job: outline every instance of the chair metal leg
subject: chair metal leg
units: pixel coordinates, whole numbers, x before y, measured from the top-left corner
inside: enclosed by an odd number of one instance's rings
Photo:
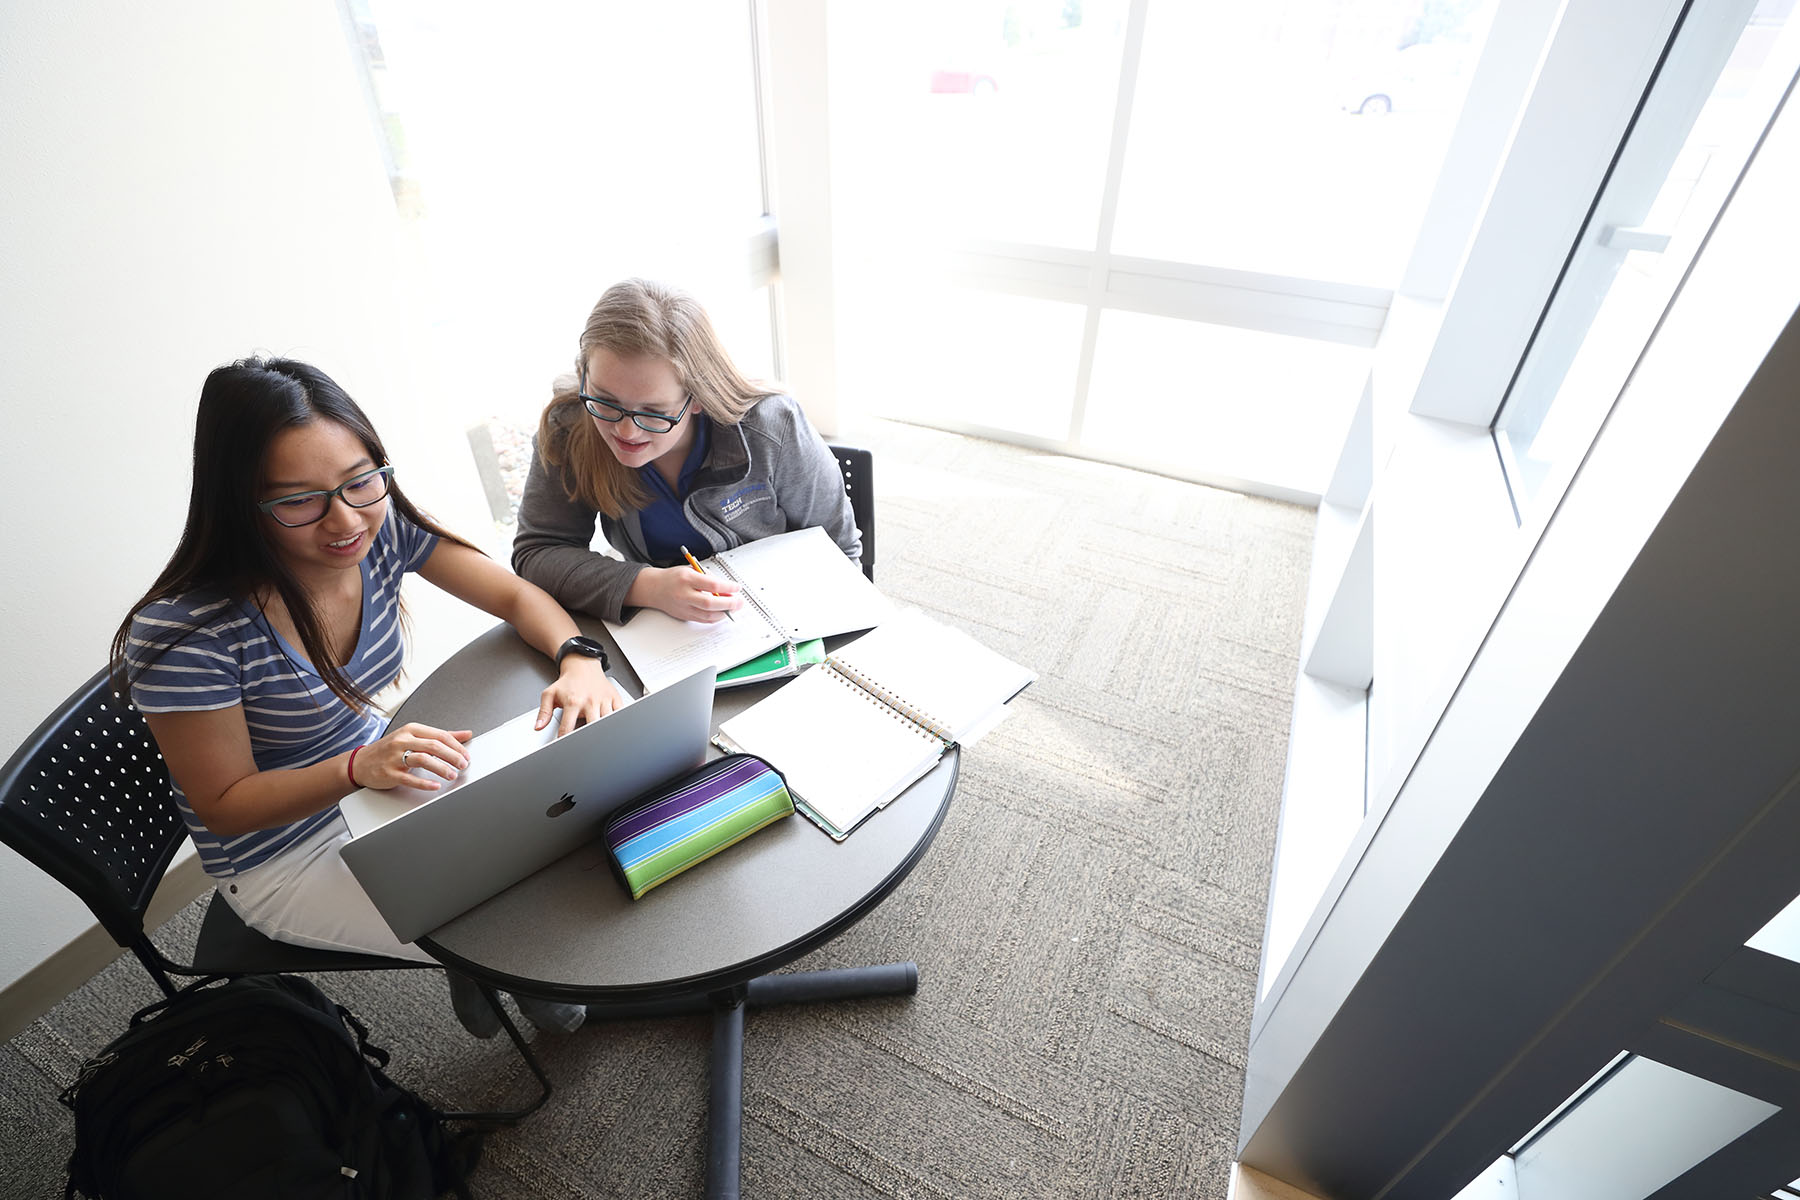
[[[446,1118],[480,1123],[514,1124],[541,1108],[551,1095],[552,1085],[537,1058],[500,1000],[497,990],[487,983],[477,980],[478,984],[487,1000],[492,1006],[502,1026],[540,1086],[540,1093],[534,1101],[522,1109],[485,1112],[447,1112],[443,1114]]]
[[[165,970],[153,944],[149,942],[146,935],[141,934],[131,943],[130,948],[167,998],[173,996],[177,989]]]

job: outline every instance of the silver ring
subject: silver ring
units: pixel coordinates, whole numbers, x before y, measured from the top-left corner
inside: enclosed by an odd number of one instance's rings
[[[402,765],[404,770],[408,767],[411,750],[403,753]]]

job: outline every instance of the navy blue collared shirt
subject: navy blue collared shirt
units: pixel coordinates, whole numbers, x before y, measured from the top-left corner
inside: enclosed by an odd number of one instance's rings
[[[681,501],[691,491],[693,478],[705,460],[710,444],[710,422],[703,413],[695,412],[689,419],[696,421],[696,437],[678,475],[678,488],[672,489],[653,464],[639,468],[639,475],[651,494],[651,502],[640,512],[640,523],[649,559],[660,565],[682,564],[681,547],[685,545],[700,559],[711,553],[711,544],[688,520]]]

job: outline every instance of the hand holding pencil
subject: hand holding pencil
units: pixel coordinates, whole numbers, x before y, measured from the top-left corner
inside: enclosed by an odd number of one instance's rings
[[[744,601],[737,594],[743,586],[729,577],[707,574],[690,552],[681,549],[687,564],[667,567],[646,567],[640,570],[628,589],[625,599],[626,608],[653,608],[679,621],[712,624],[730,618],[731,611],[741,607]]]
[[[693,570],[709,581],[709,587],[713,579],[707,573],[685,545],[679,547],[684,558]],[[726,591],[713,590],[711,594],[715,596],[730,599],[739,586],[733,581],[722,581],[729,585],[730,590]],[[735,620],[729,610],[724,610],[724,616],[729,620]]]

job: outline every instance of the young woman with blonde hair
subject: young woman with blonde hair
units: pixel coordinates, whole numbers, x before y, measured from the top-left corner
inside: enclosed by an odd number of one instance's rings
[[[514,570],[568,607],[619,621],[627,608],[652,607],[684,620],[715,622],[742,605],[737,583],[716,575],[701,576],[684,563],[682,546],[700,557],[792,529],[822,526],[852,561],[860,561],[861,545],[836,461],[793,397],[748,382],[732,363],[700,305],[684,293],[655,282],[631,278],[608,289],[593,309],[581,334],[575,374],[559,379],[541,419],[523,495],[513,551]],[[591,551],[596,519],[625,562]]]

